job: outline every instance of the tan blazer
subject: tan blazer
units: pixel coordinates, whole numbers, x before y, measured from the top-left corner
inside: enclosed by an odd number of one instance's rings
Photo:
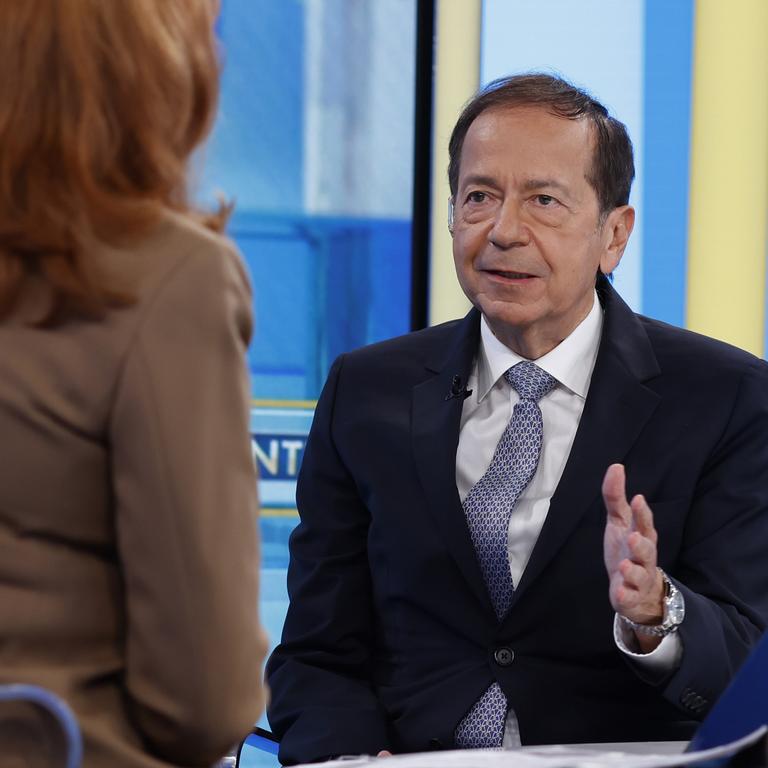
[[[249,439],[249,386],[244,360],[251,329],[250,292],[241,261],[230,243],[176,216],[169,216],[153,235],[131,249],[104,249],[98,264],[138,299],[133,307],[112,311],[104,322],[71,322],[50,330],[28,326],[44,302],[45,286],[33,282],[15,316],[0,323],[0,682],[36,682],[61,694],[75,710],[85,734],[85,767],[129,768],[210,764],[246,733],[262,711],[265,695],[260,671],[267,646],[257,614],[258,573],[256,480]]]

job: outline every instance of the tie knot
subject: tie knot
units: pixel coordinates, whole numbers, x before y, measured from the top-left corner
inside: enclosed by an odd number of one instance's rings
[[[509,384],[517,391],[521,399],[537,402],[557,385],[556,379],[533,363],[529,362],[520,362],[506,371],[504,375]]]

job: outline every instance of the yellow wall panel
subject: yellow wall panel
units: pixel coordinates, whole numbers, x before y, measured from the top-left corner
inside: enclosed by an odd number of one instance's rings
[[[765,302],[766,216],[768,212],[768,2],[761,0],[700,0],[696,3],[688,273],[687,324],[691,329],[731,342],[762,357]],[[668,205],[677,205],[680,201],[670,200]]]
[[[447,178],[448,144],[451,132],[463,105],[479,87],[481,0],[439,0],[436,4],[436,65],[435,70],[432,181],[429,321],[431,325],[459,317],[466,313],[470,305],[458,284],[453,266],[451,238],[447,230],[447,217],[449,190]]]

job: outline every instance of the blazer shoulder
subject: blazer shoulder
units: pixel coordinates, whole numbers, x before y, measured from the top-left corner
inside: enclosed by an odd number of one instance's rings
[[[337,397],[343,398],[351,392],[357,393],[365,392],[369,398],[379,392],[389,396],[408,396],[412,388],[433,376],[440,371],[458,345],[467,344],[467,332],[471,334],[474,327],[472,315],[464,318],[406,334],[362,347],[342,354],[336,359],[331,367],[324,392],[334,391]]]
[[[136,242],[129,242],[122,246],[104,248],[99,255],[99,263],[112,285],[138,299],[138,306],[149,300],[175,275],[182,271],[197,275],[201,285],[234,281],[250,292],[250,287],[245,268],[234,244],[224,236],[211,231],[179,214],[169,212],[151,232]]]
[[[645,330],[663,371],[671,366],[684,368],[694,375],[708,371],[712,374],[740,376],[751,371],[757,376],[768,377],[768,362],[743,349],[723,341],[686,329],[681,328],[646,316],[638,315],[638,319]]]

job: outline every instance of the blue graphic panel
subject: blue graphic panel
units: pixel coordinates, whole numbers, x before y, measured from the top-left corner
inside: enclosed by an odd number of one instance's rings
[[[254,287],[255,335],[249,356],[254,396],[260,399],[317,399],[333,359],[344,351],[409,331],[411,220],[328,217],[301,215],[270,215],[236,211],[229,230],[246,258]]]
[[[212,136],[204,152],[204,197],[209,200],[212,192],[221,191],[229,198],[234,198],[238,210],[283,211],[302,211],[303,199],[304,56],[304,3],[299,0],[222,0],[218,27],[224,65],[222,73],[219,111]]]
[[[645,0],[645,88],[644,92],[645,184],[641,213],[645,220],[645,234],[643,264],[643,313],[678,326],[685,326],[685,302],[686,290],[690,129],[693,29],[693,0],[681,0],[671,3],[666,0]]]

